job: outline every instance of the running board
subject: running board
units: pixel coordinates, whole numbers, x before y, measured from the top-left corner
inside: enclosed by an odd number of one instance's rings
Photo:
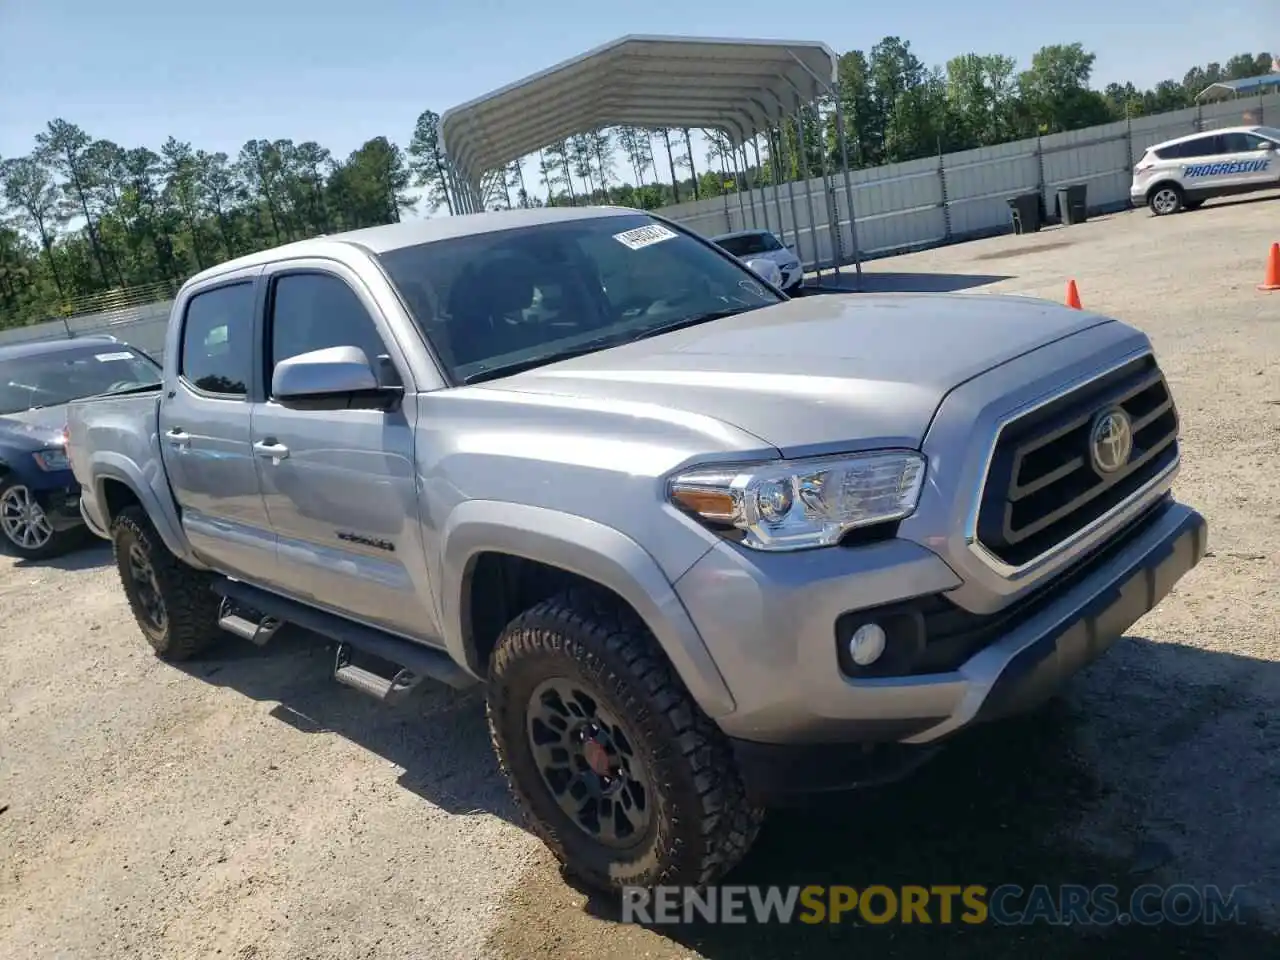
[[[258,646],[264,646],[284,624],[272,617],[264,616],[256,622],[242,615],[237,611],[235,606],[229,598],[224,597],[219,612],[218,626],[224,630],[249,641]]]
[[[372,671],[352,664],[351,659],[352,648],[349,644],[339,642],[335,660],[334,679],[338,682],[373,697],[381,702],[392,702],[400,699],[414,689],[423,679],[406,668],[399,669],[393,677],[387,678]]]
[[[388,680],[361,668],[350,666],[348,650],[346,663],[335,663],[335,677],[349,686],[377,696],[376,689],[395,687],[389,691],[394,698],[397,689],[414,687],[420,678],[429,678],[459,689],[466,689],[478,683],[477,679],[459,666],[443,652],[269,592],[240,581],[223,578],[215,582],[213,590],[237,605],[250,608],[264,617],[282,623],[290,623],[338,642],[340,659],[345,645],[402,667],[400,673]],[[401,675],[406,673],[414,679],[411,685]],[[370,677],[378,682],[371,686]]]

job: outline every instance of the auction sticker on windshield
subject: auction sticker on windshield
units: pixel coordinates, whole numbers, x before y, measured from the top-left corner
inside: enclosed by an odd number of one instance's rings
[[[122,360],[128,360],[132,358],[132,354],[126,351],[100,354],[95,354],[95,359],[100,362],[108,362]]]
[[[614,239],[631,249],[636,250],[676,237],[676,233],[665,227],[657,224],[653,224],[627,231],[614,235]]]

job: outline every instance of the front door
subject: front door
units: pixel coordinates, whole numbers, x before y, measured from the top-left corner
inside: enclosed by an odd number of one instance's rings
[[[417,508],[411,399],[397,410],[299,410],[283,407],[271,397],[270,382],[275,363],[292,356],[337,345],[361,347],[385,385],[404,384],[407,374],[374,319],[378,309],[359,278],[329,261],[295,262],[268,269],[265,357],[266,400],[254,410],[253,437],[267,513],[276,536],[284,590],[297,598],[406,635],[430,639],[437,633],[423,580],[423,554]]]
[[[1242,189],[1262,189],[1275,185],[1280,178],[1280,171],[1277,167],[1276,144],[1264,137],[1248,132],[1235,131],[1222,135],[1226,157],[1230,164],[1229,174],[1234,184]]]
[[[180,511],[185,534],[197,555],[215,569],[228,574],[270,583],[275,574],[275,540],[265,511],[251,444],[251,435],[256,276],[241,274],[196,289],[184,304],[179,338],[169,348],[178,350],[178,378],[160,406],[159,437],[165,471]]]

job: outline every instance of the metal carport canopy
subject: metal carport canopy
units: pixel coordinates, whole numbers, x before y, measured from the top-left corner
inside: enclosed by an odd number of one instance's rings
[[[440,125],[445,152],[464,179],[477,186],[482,175],[568,137],[611,126],[703,128],[724,130],[736,147],[835,87],[838,62],[833,50],[819,42],[628,35],[445,112]]]
[[[1199,100],[1212,92],[1223,91],[1227,94],[1234,94],[1238,95],[1243,92],[1256,91],[1261,93],[1268,87],[1280,88],[1280,73],[1269,74],[1230,81],[1224,81],[1211,84],[1199,93],[1195,99]]]

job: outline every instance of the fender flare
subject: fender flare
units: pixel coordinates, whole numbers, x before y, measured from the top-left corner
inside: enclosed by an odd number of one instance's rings
[[[462,601],[476,557],[483,552],[494,551],[518,556],[567,570],[610,589],[632,606],[653,633],[675,670],[701,708],[712,718],[732,713],[737,705],[676,591],[653,557],[631,538],[613,528],[583,517],[539,507],[499,501],[467,500],[453,510],[443,528],[441,601],[446,645],[456,659],[475,671],[478,662],[470,637],[464,636]]]
[[[128,457],[109,451],[95,452],[88,466],[89,473],[93,480],[95,499],[101,508],[105,508],[105,481],[121,482],[134,494],[167,548],[177,557],[190,562],[191,552],[185,536],[177,520],[176,510],[166,509],[155,489],[148,481],[139,467]],[[103,515],[104,525],[109,530],[111,519]]]

